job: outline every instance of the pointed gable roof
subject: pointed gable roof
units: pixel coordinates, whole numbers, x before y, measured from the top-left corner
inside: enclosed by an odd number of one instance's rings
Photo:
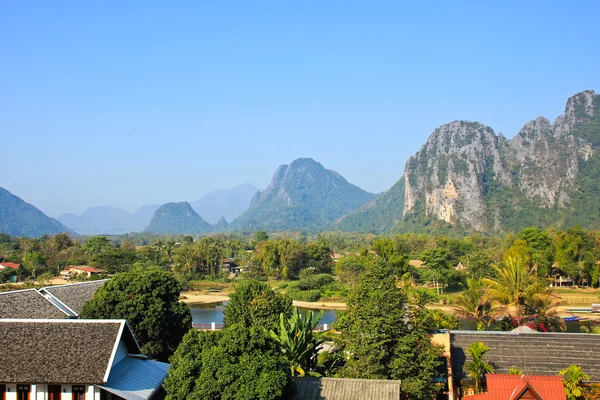
[[[61,320],[37,319],[0,319],[0,366],[0,382],[5,383],[33,382],[37,383],[100,384],[107,382],[119,344],[123,340],[129,354],[138,354],[142,352],[125,320],[75,320],[71,319]],[[26,360],[26,362],[15,362],[15,360]]]
[[[473,396],[468,396],[463,399],[468,400],[520,400],[525,398],[529,399],[546,400],[566,400],[566,397],[561,377],[557,376],[528,375],[486,374],[487,392]],[[530,395],[527,397],[523,396]]]
[[[69,284],[46,287],[40,289],[40,292],[48,296],[50,301],[55,300],[62,306],[66,307],[68,311],[75,316],[79,316],[84,303],[92,298],[98,288],[104,284],[108,279],[100,280]]]

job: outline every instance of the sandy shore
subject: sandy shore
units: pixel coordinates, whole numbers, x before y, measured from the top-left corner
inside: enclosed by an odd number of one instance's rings
[[[225,302],[229,300],[229,296],[222,294],[203,294],[195,292],[184,292],[182,295],[182,301],[188,304],[207,304]],[[318,309],[337,310],[343,310],[347,309],[347,305],[345,303],[333,302],[313,302],[293,301],[293,305],[298,307]],[[586,307],[568,306],[557,306],[556,310],[560,317],[576,316],[589,317],[599,316],[598,314],[582,313],[575,313],[566,311],[567,308],[584,308]],[[447,313],[457,314],[454,306],[433,304],[428,306],[428,308],[432,308],[439,309]]]
[[[209,304],[214,303],[225,302],[229,300],[229,298],[227,295],[217,294],[200,294],[192,292],[183,292],[180,300],[187,304]]]
[[[228,295],[218,294],[202,294],[191,292],[184,292],[182,295],[182,301],[187,304],[206,304],[224,302],[228,301],[229,299]],[[347,308],[346,303],[328,302],[311,302],[293,301],[293,305],[298,307],[322,309],[343,310]]]

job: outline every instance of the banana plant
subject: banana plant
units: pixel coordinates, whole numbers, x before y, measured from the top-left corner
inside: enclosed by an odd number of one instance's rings
[[[280,322],[277,331],[271,330],[269,332],[270,336],[279,344],[280,349],[289,360],[292,377],[297,375],[304,376],[310,369],[313,361],[322,347],[323,339],[319,333],[313,332],[322,316],[323,310],[315,317],[312,310],[308,311],[304,318],[296,306],[290,318],[286,317],[282,312],[280,315]],[[311,376],[315,374],[308,372]]]

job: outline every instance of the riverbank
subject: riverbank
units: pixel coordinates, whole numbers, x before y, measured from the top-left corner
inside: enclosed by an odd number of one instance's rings
[[[181,301],[189,305],[211,304],[229,301],[229,296],[222,294],[206,294],[194,292],[182,292]],[[345,303],[333,302],[323,302],[319,301],[315,302],[293,301],[294,306],[305,308],[312,308],[330,310],[344,310],[348,308]]]

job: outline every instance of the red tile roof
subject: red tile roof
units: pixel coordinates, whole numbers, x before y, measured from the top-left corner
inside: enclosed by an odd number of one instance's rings
[[[566,400],[566,397],[561,377],[557,376],[525,375],[489,374],[486,375],[487,389],[487,393],[471,396],[464,397],[465,400],[519,400],[523,394],[527,392],[528,390],[536,394],[543,400]]]
[[[22,264],[17,263],[7,262],[0,262],[0,266],[2,266],[8,268],[16,269]]]
[[[81,271],[83,271],[91,273],[101,273],[106,271],[89,266],[68,266],[64,269],[66,270],[70,270],[73,269]]]

